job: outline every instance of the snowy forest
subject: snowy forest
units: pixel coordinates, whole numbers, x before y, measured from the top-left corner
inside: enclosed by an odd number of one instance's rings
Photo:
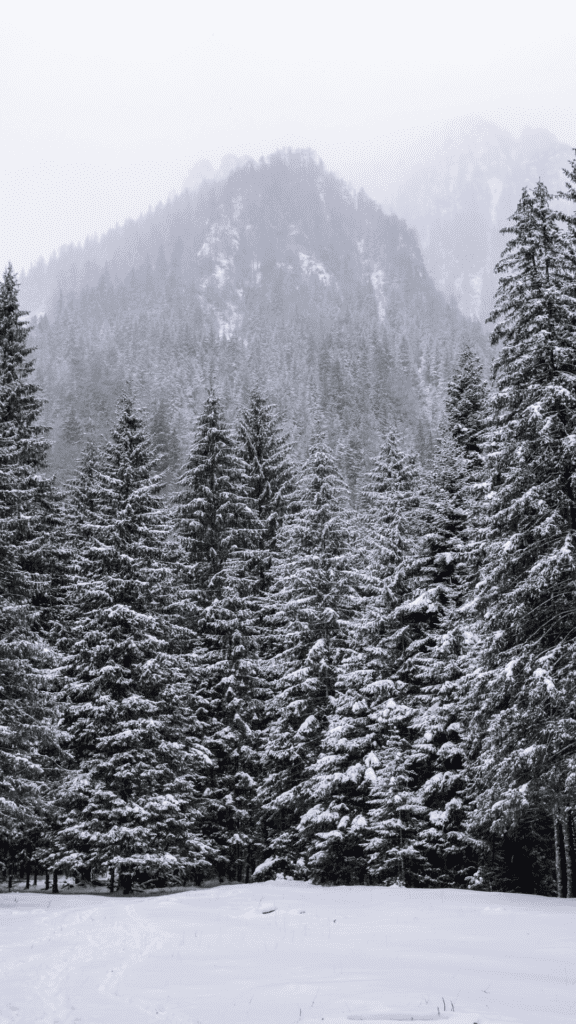
[[[178,472],[129,386],[120,397],[107,443],[90,437],[74,474],[60,486],[51,476],[42,391],[35,379],[30,323],[20,305],[18,280],[9,265],[0,288],[0,519],[2,632],[0,642],[0,854],[5,882],[42,877],[55,892],[64,876],[128,893],[153,887],[293,877],[325,885],[352,884],[466,888],[574,897],[576,773],[576,157],[566,169],[562,213],[543,183],[524,191],[506,230],[490,327],[495,357],[490,381],[473,345],[461,345],[434,438],[411,448],[403,431],[386,430],[378,455],[360,469],[354,494],[322,415],[311,425],[304,458],[274,397],[256,386],[231,422],[217,384],[208,391]]]

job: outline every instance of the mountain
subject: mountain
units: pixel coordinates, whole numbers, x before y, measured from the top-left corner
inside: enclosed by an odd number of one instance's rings
[[[549,131],[526,128],[517,139],[509,132],[483,121],[453,123],[427,152],[425,158],[408,170],[392,195],[373,193],[416,230],[427,268],[438,287],[447,295],[454,295],[462,312],[484,321],[491,309],[496,285],[493,269],[506,241],[499,232],[515,209],[524,186],[533,187],[540,177],[552,192],[558,191],[564,184],[562,170],[574,153],[570,147],[561,143]]]
[[[183,189],[193,190],[199,187],[204,181],[211,180],[215,181],[225,179],[234,170],[245,165],[251,161],[250,157],[246,156],[239,158],[233,154],[226,154],[221,160],[218,170],[207,160],[198,161],[189,171],[187,176],[183,184]]]
[[[285,152],[237,167],[223,180],[205,181],[141,217],[79,247],[69,247],[23,277],[21,304],[34,312],[37,377],[47,399],[46,416],[52,431],[54,468],[61,474],[70,473],[83,437],[107,431],[120,390],[128,385],[149,411],[153,430],[174,465],[187,447],[194,419],[210,383],[219,390],[231,419],[256,383],[267,390],[303,447],[318,422],[324,427],[353,487],[366,459],[375,451],[385,430],[394,425],[424,454],[428,454],[443,408],[444,386],[463,343],[469,343],[485,357],[484,333],[437,290],[426,270],[415,234],[398,217],[387,215],[366,194],[353,192],[308,151]]]

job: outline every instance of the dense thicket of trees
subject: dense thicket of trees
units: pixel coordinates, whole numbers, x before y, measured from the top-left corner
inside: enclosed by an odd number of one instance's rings
[[[157,453],[131,395],[121,397],[109,443],[99,447],[89,441],[65,497],[59,499],[44,472],[46,446],[14,275],[9,267],[0,290],[0,605],[0,844],[6,875],[40,869],[108,880],[124,888],[201,880],[210,875],[244,882],[281,873],[326,884],[386,884],[499,889],[575,896],[576,723],[576,270],[573,217],[556,213],[542,184],[522,194],[498,269],[500,285],[491,321],[498,353],[490,386],[473,349],[464,346],[446,391],[446,416],[432,456],[424,463],[390,430],[368,472],[357,476],[354,499],[321,419],[300,464],[268,399],[255,390],[235,425],[227,423],[216,390],[206,396],[180,476],[167,497],[155,462],[165,468],[169,432],[156,409]],[[576,161],[568,172],[568,196],[575,199]]]

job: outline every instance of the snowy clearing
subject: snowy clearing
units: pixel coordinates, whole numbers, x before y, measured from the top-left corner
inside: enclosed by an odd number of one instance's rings
[[[339,1024],[354,1020],[450,1020],[454,1024],[565,1024],[576,1019],[576,901],[497,893],[369,887],[319,887],[287,880],[198,890],[150,899],[17,893],[0,895],[0,1021],[4,1024],[144,1024],[149,1021],[189,1024]]]

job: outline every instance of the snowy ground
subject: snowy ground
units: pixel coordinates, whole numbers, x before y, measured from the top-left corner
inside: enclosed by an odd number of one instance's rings
[[[150,899],[129,899],[71,895],[15,894],[0,896],[0,1022],[8,1024],[141,1024],[151,1021],[173,1024],[340,1024],[354,1020],[451,1020],[453,1024],[567,1024],[576,1020],[576,901],[506,894],[372,887],[326,888],[286,881],[200,890]]]

